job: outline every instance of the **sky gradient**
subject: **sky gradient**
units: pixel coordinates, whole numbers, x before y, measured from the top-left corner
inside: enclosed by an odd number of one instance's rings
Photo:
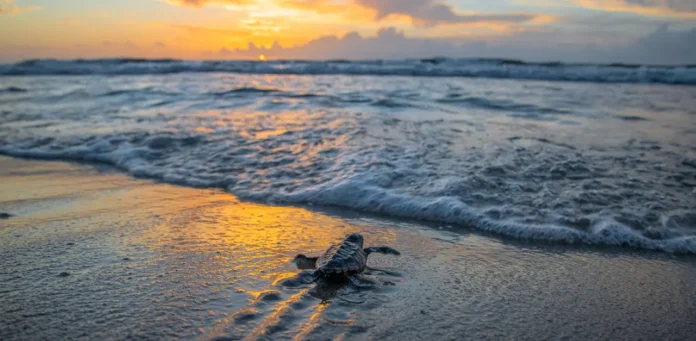
[[[440,0],[61,0],[0,0],[0,61],[12,61],[33,58],[81,58],[126,57],[203,59],[256,59],[261,53],[271,58],[397,58],[439,56],[462,57],[492,57],[537,60],[556,60],[581,62],[696,63],[696,1],[691,0]]]

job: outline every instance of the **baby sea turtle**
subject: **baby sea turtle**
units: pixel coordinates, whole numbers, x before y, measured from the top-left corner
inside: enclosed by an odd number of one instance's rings
[[[300,254],[295,257],[294,262],[300,269],[315,269],[314,274],[314,280],[323,279],[330,279],[340,277],[345,277],[361,273],[367,268],[367,258],[369,254],[376,253],[400,255],[400,252],[390,247],[373,247],[363,248],[364,239],[362,235],[358,233],[354,233],[346,236],[343,241],[328,248],[326,252],[320,257],[310,257]]]

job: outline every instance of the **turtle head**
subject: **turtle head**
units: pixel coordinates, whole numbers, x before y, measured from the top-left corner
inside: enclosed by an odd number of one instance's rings
[[[299,254],[293,259],[293,263],[300,269],[304,270],[311,269],[315,269],[318,258],[319,257],[308,257],[303,254]]]
[[[354,233],[347,235],[345,240],[359,245],[361,249],[363,247],[364,239],[362,235],[358,233]]]

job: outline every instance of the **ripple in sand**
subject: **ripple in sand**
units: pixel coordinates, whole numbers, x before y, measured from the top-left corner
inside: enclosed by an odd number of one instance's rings
[[[239,311],[232,316],[235,322],[242,323],[251,321],[259,317],[261,314],[259,310],[252,308],[246,308]]]

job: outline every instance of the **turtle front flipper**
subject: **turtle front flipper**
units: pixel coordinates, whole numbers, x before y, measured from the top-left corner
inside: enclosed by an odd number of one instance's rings
[[[385,254],[400,255],[400,252],[395,249],[389,247],[383,246],[381,247],[372,247],[366,248],[365,247],[364,252],[368,255],[372,253],[378,253]]]
[[[293,260],[293,261],[299,269],[303,270],[307,270],[316,269],[316,265],[318,260],[318,257],[308,257],[302,254],[298,254]]]

